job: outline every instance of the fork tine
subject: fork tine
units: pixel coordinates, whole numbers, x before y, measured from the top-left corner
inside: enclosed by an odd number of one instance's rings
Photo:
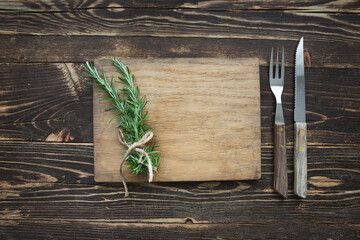
[[[281,71],[281,80],[284,80],[285,64],[284,63],[284,47],[282,47],[282,56]]]
[[[269,71],[269,79],[272,79],[273,77],[273,49],[272,47],[270,60]]]
[[[279,48],[277,47],[276,62],[275,77],[277,80],[279,77],[279,69],[278,62],[279,52]]]

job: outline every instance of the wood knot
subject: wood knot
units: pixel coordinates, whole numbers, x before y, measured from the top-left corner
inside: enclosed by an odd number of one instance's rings
[[[311,59],[308,49],[305,48],[304,51],[304,63],[306,67],[311,67]]]
[[[47,141],[52,142],[50,141],[57,142],[69,142],[74,140],[75,138],[72,134],[71,130],[68,128],[63,128],[65,129],[58,130],[53,132],[46,137],[45,141]]]
[[[186,218],[185,220],[185,224],[193,224],[193,220],[190,218]]]

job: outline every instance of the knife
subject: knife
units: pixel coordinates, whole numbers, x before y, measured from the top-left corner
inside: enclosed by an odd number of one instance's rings
[[[302,198],[306,198],[307,192],[307,128],[306,124],[305,103],[305,82],[304,65],[303,42],[303,38],[302,36],[296,50],[295,67],[295,100],[294,119],[295,123],[294,128],[295,133],[294,146],[294,193],[298,196]]]

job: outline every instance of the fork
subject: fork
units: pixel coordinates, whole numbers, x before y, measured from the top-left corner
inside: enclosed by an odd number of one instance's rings
[[[285,125],[282,106],[281,97],[283,91],[284,85],[284,72],[285,68],[284,61],[284,48],[282,48],[281,72],[281,76],[279,78],[279,66],[278,62],[279,54],[279,48],[277,48],[276,62],[275,77],[273,75],[273,49],[272,47],[271,54],[269,70],[269,79],[270,87],[276,99],[276,109],[274,131],[274,181],[273,186],[276,191],[285,198],[287,198],[288,179],[287,174],[286,142],[285,131]]]

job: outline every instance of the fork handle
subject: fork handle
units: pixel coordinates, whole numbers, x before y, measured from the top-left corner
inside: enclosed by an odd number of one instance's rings
[[[275,122],[274,131],[274,189],[281,195],[285,198],[287,198],[288,186],[287,166],[286,149],[285,125],[284,123],[279,123]]]
[[[302,198],[306,198],[307,192],[307,140],[306,127],[307,129],[306,123],[295,123],[295,129],[294,152],[294,193],[298,196]]]

